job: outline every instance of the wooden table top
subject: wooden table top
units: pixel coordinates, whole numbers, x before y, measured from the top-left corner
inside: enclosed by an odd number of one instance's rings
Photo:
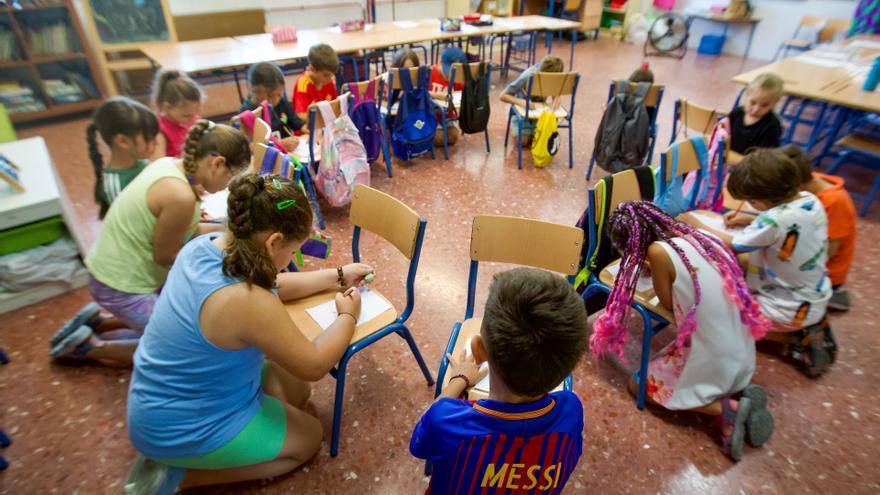
[[[784,94],[812,99],[872,112],[880,112],[880,91],[871,92],[863,91],[862,86],[875,57],[880,56],[880,36],[859,36],[834,45],[810,51],[795,57],[779,61],[738,75],[732,79],[736,83],[746,85],[762,73],[772,72],[782,77],[785,83]]]
[[[174,67],[187,72],[201,72],[227,68],[247,66],[260,61],[286,61],[305,58],[311,45],[322,43],[330,44],[339,53],[347,53],[384,48],[391,46],[433,40],[452,39],[467,36],[483,36],[521,31],[578,29],[581,24],[575,21],[534,15],[508,18],[495,18],[493,26],[474,26],[463,24],[460,32],[444,32],[440,30],[440,22],[436,18],[413,21],[401,21],[367,24],[363,31],[344,33],[336,27],[298,31],[297,42],[274,44],[269,33],[182,42],[172,42],[143,46],[142,51],[160,67]]]

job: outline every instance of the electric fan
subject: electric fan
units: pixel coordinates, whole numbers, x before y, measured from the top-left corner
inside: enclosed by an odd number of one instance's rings
[[[644,47],[644,56],[665,56],[679,58],[683,58],[687,50],[687,42],[689,35],[689,24],[687,20],[684,16],[673,13],[664,13],[654,21],[649,31]]]

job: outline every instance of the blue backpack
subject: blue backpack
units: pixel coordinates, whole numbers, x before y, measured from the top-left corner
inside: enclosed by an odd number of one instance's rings
[[[399,108],[393,123],[392,136],[392,147],[394,155],[400,160],[409,160],[424,153],[433,151],[433,141],[437,125],[437,121],[433,101],[428,90],[430,72],[424,65],[418,68],[418,86],[413,86],[409,71],[405,70],[398,71],[402,89],[399,100]]]
[[[657,186],[653,202],[670,216],[675,217],[689,210],[689,205],[683,190],[684,176],[677,176],[677,172],[679,152],[679,143],[673,143],[667,150],[667,166],[670,170],[670,174],[673,178],[668,184],[660,174],[660,169],[656,170],[656,180]],[[690,136],[688,141],[692,142],[704,176],[701,180],[705,180],[708,167],[708,156],[703,136]],[[687,195],[692,196],[693,190]],[[698,183],[695,187],[702,187]]]
[[[360,94],[356,86],[352,86],[353,94],[354,104],[350,112],[350,117],[358,131],[366,152],[368,162],[372,163],[378,159],[381,148],[381,143],[384,138],[382,127],[380,123],[380,117],[376,101],[373,96],[375,93],[375,80],[370,80],[365,93]]]

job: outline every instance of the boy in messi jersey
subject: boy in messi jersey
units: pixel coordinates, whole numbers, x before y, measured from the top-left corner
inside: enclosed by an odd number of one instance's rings
[[[552,392],[576,366],[587,348],[587,317],[583,302],[564,279],[547,271],[530,268],[517,268],[496,275],[491,286],[480,331],[471,341],[472,357],[463,352],[458,358],[449,355],[448,374],[452,377],[441,394],[416,425],[410,445],[412,455],[433,462],[433,475],[426,494],[506,493],[511,494],[557,494],[562,491],[582,452],[583,410],[577,395],[567,391]],[[459,398],[467,389],[485,376],[479,364],[489,362],[490,395],[488,400],[470,401]]]

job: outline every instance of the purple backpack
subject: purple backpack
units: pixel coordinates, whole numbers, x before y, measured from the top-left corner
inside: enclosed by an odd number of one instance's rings
[[[372,163],[378,159],[380,153],[382,140],[384,139],[378,107],[373,95],[375,94],[375,80],[370,80],[365,93],[361,95],[356,86],[351,86],[354,102],[350,117],[358,131],[366,152],[368,162]]]

